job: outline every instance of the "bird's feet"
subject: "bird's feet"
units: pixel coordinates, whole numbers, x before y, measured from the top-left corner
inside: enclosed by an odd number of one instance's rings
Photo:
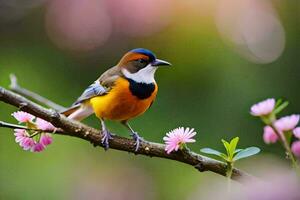
[[[115,135],[111,133],[106,129],[103,129],[102,132],[102,136],[103,134],[101,141],[101,142],[103,145],[105,150],[108,150],[109,148],[109,140],[113,138],[111,137]]]
[[[137,152],[139,148],[140,144],[141,141],[142,143],[143,139],[143,138],[139,136],[137,132],[133,132],[130,134],[135,141],[135,151]]]

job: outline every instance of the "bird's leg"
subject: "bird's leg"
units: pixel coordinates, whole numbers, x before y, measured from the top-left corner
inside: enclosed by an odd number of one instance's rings
[[[141,141],[143,141],[143,138],[138,135],[138,133],[133,130],[127,121],[122,121],[122,124],[130,130],[131,134],[130,134],[135,141],[135,151],[138,151],[140,144]]]
[[[113,134],[109,132],[105,125],[104,120],[102,119],[100,119],[102,128],[102,132],[103,136],[101,140],[101,141],[103,145],[105,150],[108,150],[109,146],[109,140],[112,139]]]

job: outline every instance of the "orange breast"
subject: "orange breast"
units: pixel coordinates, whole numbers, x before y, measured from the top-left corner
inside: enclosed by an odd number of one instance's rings
[[[103,96],[94,97],[89,100],[91,104],[97,117],[107,119],[121,121],[130,119],[144,113],[150,106],[156,97],[157,92],[158,88],[156,84],[154,86],[154,90],[148,98],[141,99],[136,96],[134,96],[130,90],[130,85],[129,81],[123,78],[119,78],[116,82],[114,87],[110,91],[109,93]]]

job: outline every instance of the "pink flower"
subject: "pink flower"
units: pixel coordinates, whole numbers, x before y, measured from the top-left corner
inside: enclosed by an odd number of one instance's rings
[[[13,134],[17,137],[15,139],[16,143],[20,143],[19,144],[24,150],[28,150],[32,148],[32,147],[35,143],[35,141],[31,138],[29,136],[27,132],[25,131],[27,130],[20,129],[15,129],[14,131],[16,132]]]
[[[196,133],[192,127],[192,129],[188,128],[184,129],[183,127],[180,127],[173,130],[166,134],[166,136],[162,139],[164,140],[166,145],[165,150],[169,155],[172,151],[177,151],[182,145],[186,143],[190,143],[195,142],[195,139],[191,139],[196,135]]]
[[[293,153],[294,153],[295,156],[300,157],[300,141],[297,141],[293,143],[291,148]]]
[[[33,138],[26,137],[19,143],[21,147],[25,150],[28,150],[32,148],[35,144],[35,142]]]
[[[263,101],[253,105],[251,108],[251,109],[250,113],[254,116],[262,116],[270,114],[274,109],[275,107],[275,99],[271,98],[269,99],[267,99]]]
[[[19,111],[12,113],[12,116],[21,123],[32,122],[32,121],[35,117],[32,115],[28,113],[22,111]]]
[[[30,130],[20,129],[15,129],[14,131],[15,139],[16,143],[17,143],[25,150],[30,150],[33,152],[39,152],[43,151],[46,147],[46,146],[51,144],[52,142],[52,138],[50,134],[46,133],[42,133]],[[33,125],[31,126],[37,127],[42,130],[44,131],[49,130],[54,130],[55,128],[52,124],[42,119],[39,118],[38,117],[34,123],[33,119],[36,118],[32,115],[25,112],[20,111],[12,114],[19,122],[29,122]]]
[[[41,138],[40,139],[40,143],[44,145],[45,146],[50,145],[52,142],[52,138],[50,134],[42,134]]]
[[[44,150],[45,148],[45,146],[44,145],[40,143],[36,143],[32,148],[31,150],[34,152],[40,152]]]
[[[273,128],[272,128],[269,126],[265,126],[264,128],[263,139],[266,144],[275,143],[277,142],[278,138],[277,134],[274,132]]]
[[[294,129],[297,125],[299,121],[299,117],[300,117],[299,115],[297,115],[293,114],[295,115],[291,115],[289,116],[283,117],[275,121],[274,124],[275,128],[279,131],[290,131]]]
[[[300,138],[300,127],[296,127],[293,131],[294,136],[298,138],[299,140]]]
[[[23,139],[27,137],[26,133],[24,129],[14,129],[15,133],[13,134],[17,137],[15,139],[16,143],[21,143],[19,142],[23,141]]]
[[[55,128],[51,123],[44,120],[40,118],[37,118],[36,120],[36,124],[39,129],[47,131],[48,129],[48,131],[50,130],[54,130]]]
[[[44,150],[46,146],[52,143],[52,136],[51,138],[50,134],[42,133],[38,143],[34,138],[31,138],[29,134],[26,130],[22,129],[14,129],[15,133],[14,134],[16,137],[15,141],[25,150],[30,150],[33,152],[40,152]]]

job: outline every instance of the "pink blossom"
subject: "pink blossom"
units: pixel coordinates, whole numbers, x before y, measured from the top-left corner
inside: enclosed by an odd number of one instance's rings
[[[190,143],[195,142],[195,139],[191,139],[196,135],[196,133],[192,127],[192,129],[188,128],[184,129],[183,127],[179,127],[167,133],[165,137],[162,139],[164,140],[166,145],[165,150],[168,154],[172,152],[173,151],[177,151],[182,145],[186,143]]]
[[[298,138],[299,140],[300,138],[300,127],[296,127],[293,131],[294,136]]]
[[[26,133],[24,129],[14,129],[15,133],[13,134],[17,137],[15,139],[16,143],[21,143],[19,142],[23,141],[23,139],[27,137]]]
[[[265,126],[264,128],[263,139],[266,144],[275,143],[277,142],[278,138],[277,134],[274,132],[273,128],[272,128],[269,126]]]
[[[19,144],[24,150],[28,150],[32,148],[32,147],[35,143],[35,141],[31,138],[29,136],[27,132],[25,131],[27,130],[20,129],[15,129],[14,131],[16,132],[13,134],[17,137],[15,139],[16,143],[20,143]]]
[[[32,148],[35,144],[35,142],[33,138],[26,137],[19,143],[21,147],[25,150],[28,150]]]
[[[267,99],[263,101],[253,105],[251,108],[251,112],[250,113],[254,116],[262,116],[270,114],[274,109],[275,107],[275,99],[271,98],[269,99]]]
[[[299,121],[299,118],[300,116],[298,115],[293,114],[295,115],[286,116],[279,119],[274,122],[274,124],[275,128],[279,131],[290,131],[294,129],[297,125]]]
[[[293,143],[291,148],[293,153],[295,154],[293,155],[297,155],[295,156],[300,157],[300,141],[297,141]]]
[[[51,123],[44,120],[40,118],[37,118],[36,120],[36,124],[39,129],[47,131],[46,130],[50,131],[48,130],[54,130],[55,128]]]
[[[31,150],[34,152],[40,152],[44,150],[45,148],[45,146],[44,145],[40,143],[36,143],[32,148]]]
[[[45,146],[50,145],[52,142],[52,138],[50,134],[42,134],[41,138],[40,139],[40,143],[44,145]]]
[[[51,135],[47,133],[43,133],[30,130],[20,129],[15,129],[14,131],[15,139],[16,143],[17,143],[25,150],[30,150],[33,152],[40,152],[44,150],[46,146],[51,144],[52,143],[52,139]],[[34,127],[36,127],[44,131],[53,130],[56,128],[50,123],[42,119],[38,118],[34,121],[33,121],[35,117],[32,115],[28,113],[21,111],[17,111],[19,112],[15,112],[11,115],[13,116],[21,123],[26,123],[30,122],[30,124]]]
[[[46,146],[52,143],[52,139],[51,135],[43,132],[38,142],[33,138],[31,138],[29,134],[26,130],[22,129],[16,129],[13,131],[15,131],[14,135],[16,136],[15,141],[25,150],[30,150],[34,152],[40,152],[44,150]]]
[[[32,122],[32,121],[35,117],[32,115],[28,113],[22,111],[18,111],[13,113],[12,114],[12,115],[15,119],[19,121],[19,123],[23,123]]]

